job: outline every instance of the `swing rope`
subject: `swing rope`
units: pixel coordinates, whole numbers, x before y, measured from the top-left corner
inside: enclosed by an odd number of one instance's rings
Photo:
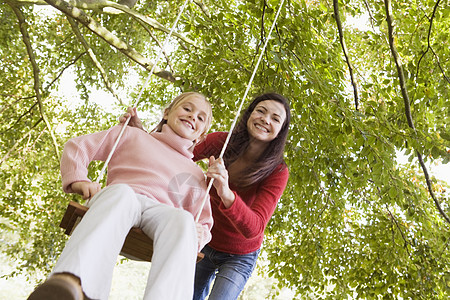
[[[152,258],[142,254],[140,251],[152,241],[144,234],[139,229],[133,228],[128,235],[123,247],[122,251],[130,256],[126,257],[134,257],[140,260],[150,261]],[[219,157],[222,158],[226,149],[240,113],[242,109],[245,98],[246,98],[255,75],[277,20],[283,6],[284,0],[282,0],[279,8],[269,32],[266,40],[244,94],[235,117],[231,126]],[[67,230],[74,228],[87,209],[86,206],[81,206],[81,215],[79,209],[75,208],[69,204],[69,207],[65,214],[60,226],[66,229],[66,233],[70,234]],[[168,41],[174,30],[186,6],[192,0],[186,0],[181,9],[170,31],[144,84],[136,101],[136,105],[139,104],[139,101],[162,54],[167,45]],[[96,181],[98,184],[102,179],[108,164],[118,144],[121,137],[132,116],[128,117],[121,130]],[[199,211],[194,222],[198,222],[213,183],[214,179],[211,179],[209,183]],[[197,262],[203,258],[203,254],[199,253],[197,257]],[[77,219],[72,223],[74,215]],[[142,234],[148,240],[143,240]],[[148,249],[145,248],[145,253],[148,253]],[[125,244],[128,244],[127,248],[125,250]],[[68,213],[71,207],[71,213]],[[85,203],[88,204],[89,200]]]
[[[144,91],[147,86],[152,75],[162,55],[168,44],[169,40],[172,35],[177,24],[187,4],[191,2],[191,0],[186,0],[181,8],[173,25],[169,32],[168,36],[167,36],[163,45],[159,52],[155,61],[145,81],[135,102],[134,107],[138,105]],[[126,120],[107,158],[104,164],[96,181],[94,182],[98,183],[102,180],[108,165],[127,126],[132,116],[129,116]]]
[[[227,147],[243,106],[245,100],[247,96],[263,56],[272,32],[275,26],[285,0],[282,0],[268,34],[252,74],[250,78],[234,119],[228,133],[219,157],[222,158]],[[145,81],[136,100],[136,105],[138,104],[142,95],[144,90],[147,86],[155,68],[160,59],[177,24],[185,8],[191,0],[186,0],[181,8],[177,17],[162,47],[159,52],[150,72]],[[98,183],[102,180],[107,167],[128,124],[131,118],[131,115],[126,120],[104,164],[96,181]],[[210,179],[206,192],[201,204],[199,211],[195,219],[196,222],[198,222],[202,211],[205,204],[214,181],[214,179]]]
[[[240,103],[238,110],[232,123],[228,133],[224,144],[220,154],[218,158],[222,158],[230,140],[231,136],[236,124],[243,106],[245,100],[249,91],[257,70],[261,61],[272,32],[282,8],[285,0],[282,0],[274,20],[272,24],[263,47],[260,54],[257,62],[255,66],[254,70],[248,83],[245,91]],[[198,222],[202,211],[208,197],[209,193],[214,181],[214,177],[210,179],[207,189],[198,213],[196,217],[195,221]]]

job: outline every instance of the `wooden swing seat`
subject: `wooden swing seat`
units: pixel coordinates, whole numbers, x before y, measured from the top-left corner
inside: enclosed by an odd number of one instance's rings
[[[130,229],[130,230],[126,238],[120,254],[130,259],[150,262],[153,254],[153,242],[140,228],[134,227]],[[82,205],[71,200],[60,223],[60,227],[65,229],[65,234],[70,235],[81,220],[84,215],[87,211],[88,207]],[[204,258],[204,254],[200,252],[197,256],[197,262]]]

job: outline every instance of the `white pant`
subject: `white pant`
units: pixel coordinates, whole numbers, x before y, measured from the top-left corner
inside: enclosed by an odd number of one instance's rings
[[[107,187],[95,195],[90,202],[90,208],[72,234],[55,266],[53,273],[66,272],[74,274],[80,278],[83,290],[88,297],[94,299],[107,299],[109,295],[114,267],[126,236],[131,227],[140,227],[154,242],[154,249],[151,268],[144,296],[144,300],[177,299],[192,299],[195,267],[197,252],[197,235],[193,215],[184,210],[168,206],[148,197],[136,193],[127,185],[119,184]]]

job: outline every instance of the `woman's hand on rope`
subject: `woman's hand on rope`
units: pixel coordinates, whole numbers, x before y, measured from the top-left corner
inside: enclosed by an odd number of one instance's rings
[[[209,159],[209,167],[206,176],[209,178],[213,178],[214,180],[213,184],[216,189],[218,194],[226,208],[229,208],[233,203],[235,199],[235,195],[234,194],[229,187],[229,177],[228,172],[226,169],[222,158],[216,159],[212,155]]]
[[[131,116],[131,118],[128,124],[128,126],[134,127],[144,130],[143,125],[140,119],[137,115],[137,112],[136,107],[132,108],[133,107],[128,107],[127,112],[123,115],[119,117],[119,120],[120,124],[124,124],[128,118],[129,117]]]
[[[101,186],[99,183],[95,182],[89,182],[81,181],[79,182],[75,182],[71,184],[71,189],[76,193],[82,196],[84,200],[92,198],[95,194],[101,190]]]

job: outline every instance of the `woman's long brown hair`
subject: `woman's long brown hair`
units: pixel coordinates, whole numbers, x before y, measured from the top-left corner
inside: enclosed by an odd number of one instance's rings
[[[228,145],[224,155],[224,161],[227,168],[230,165],[240,157],[245,151],[249,145],[250,139],[247,127],[247,122],[251,114],[258,103],[267,100],[272,100],[280,103],[284,106],[286,113],[286,117],[283,125],[275,139],[271,141],[263,153],[253,165],[237,178],[233,178],[232,183],[239,187],[244,188],[249,186],[262,180],[268,176],[282,163],[284,164],[283,154],[288,134],[290,121],[291,117],[289,104],[287,99],[281,95],[276,93],[266,93],[256,97],[253,101],[243,113],[232,134]]]

